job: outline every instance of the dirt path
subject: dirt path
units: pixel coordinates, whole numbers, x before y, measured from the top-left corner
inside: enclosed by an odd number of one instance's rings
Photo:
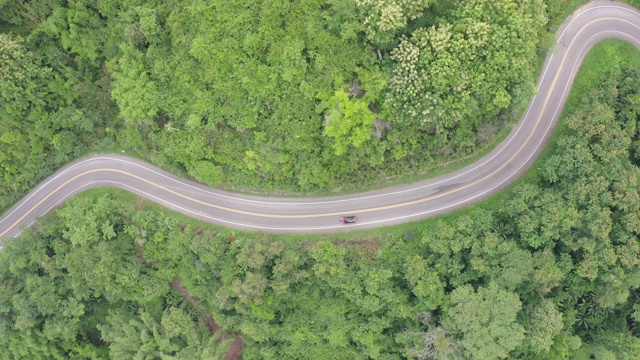
[[[171,285],[182,293],[183,298],[191,304],[199,315],[200,319],[205,321],[211,332],[213,334],[221,329],[212,316],[204,314],[201,309],[198,297],[192,296],[189,293],[188,289],[181,283],[177,277],[172,280]],[[225,356],[225,360],[238,360],[242,358],[243,350],[243,341],[240,335],[235,334],[235,338],[229,347]],[[146,259],[143,254],[142,247],[136,242],[134,245],[137,256],[145,265],[155,268],[155,265]],[[231,334],[224,332],[219,340],[227,339]]]
[[[175,288],[181,292],[184,299],[191,303],[198,314],[199,314],[200,318],[206,322],[210,329],[212,334],[221,329],[212,316],[208,315],[202,313],[199,302],[199,298],[190,295],[187,288],[180,282],[178,278],[174,278],[171,284]],[[242,358],[243,348],[243,340],[237,333],[225,356],[225,360],[238,360]],[[221,340],[227,339],[230,335],[226,332],[221,335]]]

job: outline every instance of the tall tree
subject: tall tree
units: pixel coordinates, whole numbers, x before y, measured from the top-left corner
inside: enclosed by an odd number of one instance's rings
[[[471,358],[492,359],[503,359],[508,357],[510,352],[518,347],[525,338],[525,329],[517,323],[516,318],[521,309],[522,304],[516,293],[501,289],[496,283],[492,282],[487,286],[478,288],[477,292],[469,285],[465,285],[454,290],[451,294],[451,307],[445,311],[444,327],[449,329],[460,337],[460,344],[464,347],[466,355]]]

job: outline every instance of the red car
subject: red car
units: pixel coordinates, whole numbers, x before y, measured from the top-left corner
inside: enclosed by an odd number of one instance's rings
[[[357,217],[355,216],[346,216],[340,218],[340,222],[343,224],[353,224],[357,222]]]

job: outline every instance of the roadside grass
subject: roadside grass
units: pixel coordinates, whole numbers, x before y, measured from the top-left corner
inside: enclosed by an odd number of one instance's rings
[[[635,7],[636,7],[640,8],[640,0],[621,0],[621,1],[629,4]]]
[[[101,154],[118,154],[134,158],[145,160],[145,158],[136,152],[121,145],[109,138],[102,138],[90,145],[85,149],[81,152],[78,153],[76,159],[72,160],[71,162],[83,157],[92,155]]]
[[[549,25],[549,29],[554,32],[562,23],[565,20],[578,8],[583,5],[589,2],[591,0],[552,0],[554,4],[548,7]]]
[[[625,61],[640,71],[640,52],[633,45],[620,40],[610,39],[598,43],[590,52],[585,59],[576,77],[559,122],[549,141],[541,154],[528,171],[506,189],[483,200],[465,207],[448,213],[425,219],[402,224],[379,228],[332,233],[314,234],[269,234],[239,230],[203,222],[173,211],[158,204],[146,200],[142,202],[143,208],[161,212],[175,218],[179,223],[208,230],[226,236],[247,239],[268,237],[266,238],[294,241],[308,240],[359,241],[372,238],[387,239],[402,237],[405,233],[428,229],[433,226],[439,221],[452,221],[464,215],[470,215],[479,209],[490,210],[497,209],[505,200],[513,196],[520,184],[540,181],[541,177],[540,169],[549,158],[554,155],[556,151],[558,138],[567,132],[566,119],[575,109],[581,98],[586,95],[591,88],[591,84],[604,76],[612,65]],[[136,202],[141,201],[137,196],[124,190],[108,188],[99,188],[86,191],[75,196],[87,196],[96,198],[106,193],[114,197],[125,201]]]

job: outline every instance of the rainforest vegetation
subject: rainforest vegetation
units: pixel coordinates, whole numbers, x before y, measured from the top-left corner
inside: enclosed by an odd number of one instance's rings
[[[225,331],[242,335],[245,359],[400,359],[404,358],[535,359],[635,359],[640,351],[640,133],[636,122],[640,114],[640,54],[629,44],[618,42],[601,43],[585,61],[586,68],[579,76],[554,146],[536,166],[540,168],[496,198],[447,216],[381,231],[348,235],[282,236],[239,232],[200,223],[146,202],[120,190],[96,190],[78,195],[16,239],[7,239],[0,255],[0,335],[0,358],[212,358],[223,355],[231,339],[210,334],[201,317],[211,315]],[[177,288],[169,285],[177,281],[199,300],[197,306],[185,301]]]
[[[533,92],[540,58],[544,56],[553,37],[548,19],[558,11],[541,0],[491,0],[463,1],[437,0],[322,0],[160,1],[0,0],[1,114],[3,120],[0,153],[0,208],[6,208],[40,179],[85,150],[118,147],[135,150],[143,158],[213,186],[268,192],[331,192],[380,184],[380,178],[398,178],[429,171],[433,167],[488,150],[516,119]]]
[[[535,359],[635,359],[640,352],[640,143],[640,54],[630,45],[609,40],[592,51],[579,74],[553,144],[527,176],[499,196],[450,215],[385,230],[347,235],[283,236],[246,233],[199,223],[117,190],[98,189],[76,196],[17,238],[4,240],[0,263],[0,359],[31,358],[133,358],[222,359],[238,334],[242,339],[245,359],[400,359],[404,358]],[[117,146],[136,150],[142,157],[211,185],[266,191],[318,191],[378,183],[381,178],[425,171],[437,164],[470,156],[497,139],[528,101],[539,66],[560,17],[564,17],[575,1],[314,0],[170,1],[0,1],[0,209],[5,209],[40,179],[83,152]]]

